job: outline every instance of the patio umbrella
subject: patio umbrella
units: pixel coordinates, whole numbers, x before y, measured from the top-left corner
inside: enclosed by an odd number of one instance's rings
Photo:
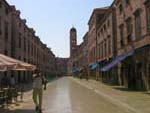
[[[17,65],[13,70],[23,71],[28,70],[28,71],[32,71],[36,69],[36,66],[23,62],[18,63]]]
[[[24,71],[28,71],[26,70],[31,71],[32,71],[36,69],[36,66],[35,66],[31,64],[26,63],[22,61],[17,60],[10,57],[6,56],[2,54],[0,54],[0,71],[15,70]]]
[[[5,56],[1,57],[0,58],[0,71],[6,71],[10,69],[15,69],[15,68],[17,65],[17,63],[13,62],[9,62],[9,61],[5,59],[4,61],[3,57]],[[0,54],[0,56],[1,56],[1,55]]]

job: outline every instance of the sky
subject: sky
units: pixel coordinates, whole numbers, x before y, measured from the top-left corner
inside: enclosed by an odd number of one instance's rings
[[[77,40],[79,45],[82,41],[82,38],[84,35],[88,30],[88,24],[87,24],[94,8],[98,8],[108,6],[112,3],[113,0],[5,0],[11,5],[15,5],[17,10],[21,10],[21,18],[27,20],[27,25],[30,27],[34,28],[36,32],[36,35],[40,37],[41,41],[51,48],[51,49],[57,57],[69,57],[69,31],[73,26],[77,29],[77,33],[78,37]]]

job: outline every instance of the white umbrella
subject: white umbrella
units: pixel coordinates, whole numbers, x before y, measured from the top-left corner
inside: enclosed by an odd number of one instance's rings
[[[35,67],[34,65],[23,62],[9,57],[2,54],[0,54],[0,71],[15,70],[25,71],[29,70],[27,71],[32,71],[36,69],[36,65]]]

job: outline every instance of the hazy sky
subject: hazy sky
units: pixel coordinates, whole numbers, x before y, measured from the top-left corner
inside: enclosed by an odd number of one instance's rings
[[[47,44],[48,47],[51,47],[52,51],[54,52],[56,56],[63,57],[68,57],[69,55],[69,31],[72,26],[74,26],[77,28],[78,36],[78,44],[82,42],[82,38],[88,29],[87,23],[94,8],[104,7],[109,5],[111,4],[113,0],[6,0],[8,1],[10,5],[15,5],[17,9],[21,11],[21,18],[26,19],[27,19],[27,23],[29,27],[33,27],[35,30],[37,35],[39,36],[43,43]]]

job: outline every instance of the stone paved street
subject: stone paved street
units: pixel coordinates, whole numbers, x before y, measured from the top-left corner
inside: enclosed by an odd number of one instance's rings
[[[76,79],[71,77],[69,78],[62,78],[52,82],[48,85],[48,87],[47,92],[46,90],[44,94],[43,109],[43,113],[149,113],[150,111],[149,107],[150,105],[150,96],[147,94],[143,94],[143,92],[131,92],[116,90],[109,86],[106,86],[95,81],[90,80],[90,81]],[[30,92],[26,95],[24,103],[21,103],[20,106],[12,108],[10,111],[6,111],[6,113],[35,113],[34,110],[34,106],[32,102],[31,92]],[[4,111],[0,111],[0,113],[5,113]]]

